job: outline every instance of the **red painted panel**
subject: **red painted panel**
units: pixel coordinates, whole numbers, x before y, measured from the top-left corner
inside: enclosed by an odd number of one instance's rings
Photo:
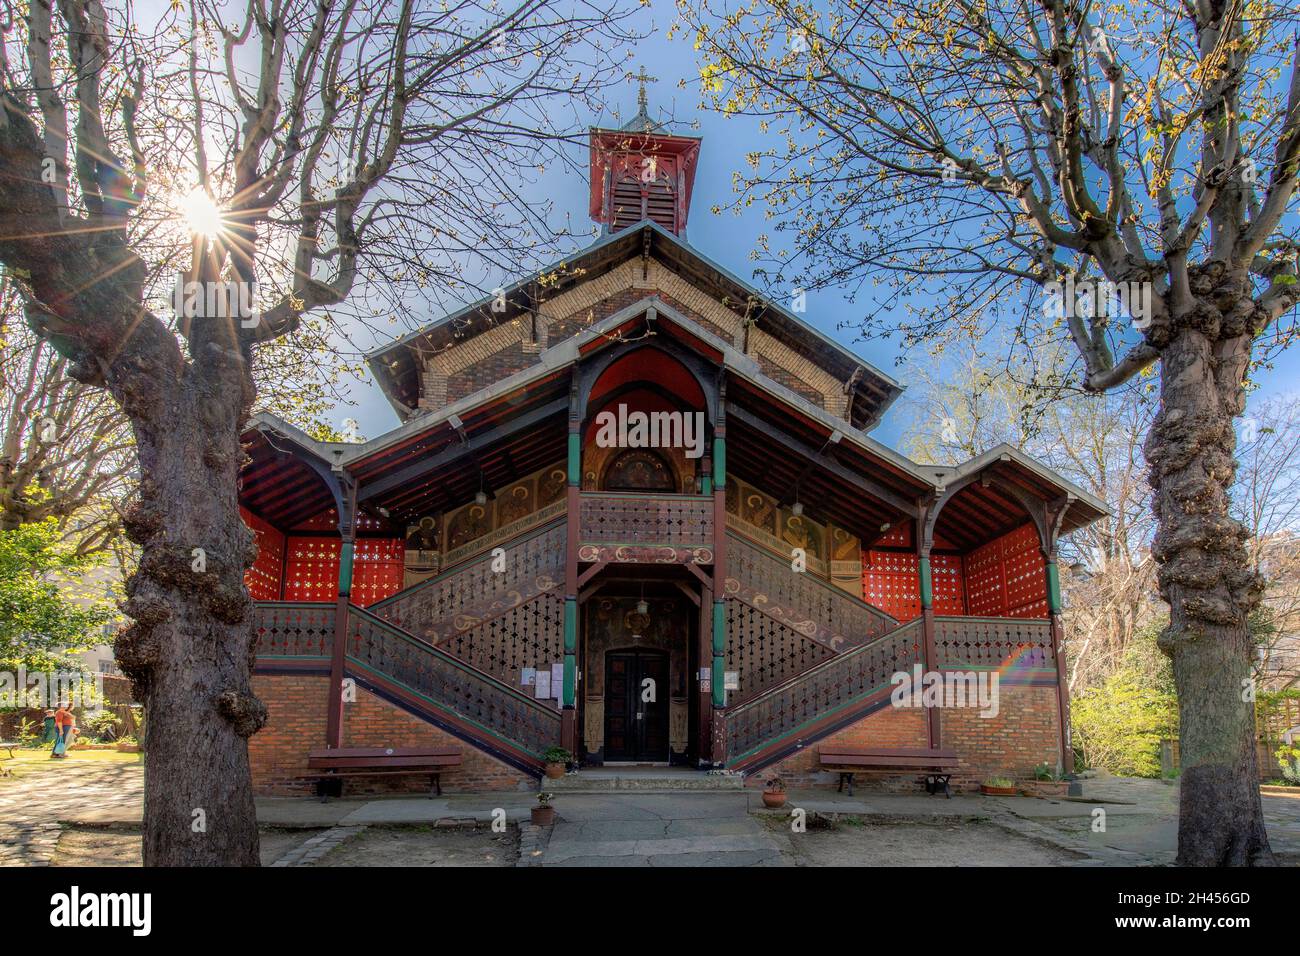
[[[404,579],[404,542],[400,539],[361,538],[356,541],[352,588],[351,595],[352,602],[362,606],[368,606],[402,590]]]
[[[336,537],[294,536],[287,539],[287,559],[284,601],[331,602],[336,600],[338,595],[338,578],[341,541]]]
[[[241,507],[240,512],[244,522],[254,533],[258,550],[256,561],[245,573],[245,583],[253,600],[262,601],[280,600],[280,589],[284,558],[285,540],[284,535],[267,522]]]
[[[979,616],[1041,618],[1047,616],[1045,563],[1035,528],[1027,524],[971,552],[966,559],[967,602],[970,614]]]
[[[918,558],[913,552],[873,550],[866,552],[863,563],[863,598],[865,602],[879,608],[900,621],[908,621],[920,615],[919,569]]]
[[[963,615],[967,613],[964,581],[962,571],[962,559],[958,555],[931,554],[931,566],[934,613],[940,615]]]

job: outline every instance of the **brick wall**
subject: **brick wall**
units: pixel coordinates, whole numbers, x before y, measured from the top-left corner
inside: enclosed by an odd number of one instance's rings
[[[1000,709],[997,717],[981,718],[975,708],[951,708],[941,711],[941,747],[955,750],[962,765],[951,780],[953,790],[975,790],[988,776],[1032,777],[1035,766],[1045,762],[1055,767],[1059,758],[1056,687],[1016,686],[999,686]],[[887,707],[751,777],[746,784],[757,787],[772,776],[781,776],[789,786],[836,786],[837,774],[819,771],[819,745],[855,747],[914,748],[927,747],[927,725],[925,709]],[[918,789],[916,773],[859,776],[854,785],[880,790],[915,793]]]
[[[255,792],[262,794],[290,795],[310,792],[311,784],[294,779],[307,772],[307,752],[325,746],[327,675],[276,675],[256,674],[253,679],[254,691],[268,707],[268,724],[248,741]],[[536,781],[512,767],[392,705],[359,687],[356,702],[344,705],[344,746],[460,746],[463,754],[462,766],[443,772],[442,785],[445,792],[533,789]],[[389,780],[378,778],[347,781],[346,794],[428,793],[428,778],[402,777]]]

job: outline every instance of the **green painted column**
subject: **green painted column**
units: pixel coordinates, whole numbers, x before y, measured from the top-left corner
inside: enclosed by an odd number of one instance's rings
[[[1053,614],[1059,614],[1062,608],[1062,604],[1058,564],[1054,557],[1048,557],[1046,564],[1047,588],[1047,596],[1049,611]]]
[[[578,607],[576,598],[566,598],[564,613],[564,663],[562,697],[562,702],[565,707],[573,707],[576,702],[576,640]]]
[[[725,647],[726,637],[725,604],[723,600],[715,600],[713,608],[713,636],[712,645],[713,657],[711,673],[711,685],[712,703],[715,708],[724,708],[726,702],[725,681]]]
[[[341,597],[349,597],[353,574],[354,554],[355,548],[353,540],[345,538],[342,543],[339,568],[338,585],[338,592]]]
[[[571,429],[568,436],[567,473],[568,484],[575,487],[580,485],[581,451],[581,435],[579,431]]]
[[[924,611],[933,607],[933,589],[930,559],[928,555],[922,555],[919,560],[920,590],[921,607]]]

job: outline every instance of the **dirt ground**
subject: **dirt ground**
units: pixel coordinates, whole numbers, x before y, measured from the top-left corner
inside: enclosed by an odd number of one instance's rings
[[[141,866],[141,833],[113,829],[67,828],[61,834],[51,864],[55,866]],[[268,830],[260,833],[260,852],[262,865],[269,865],[320,830]]]
[[[410,827],[394,828],[372,826],[333,849],[319,861],[318,866],[400,866],[409,867],[432,866],[513,866],[518,856],[518,830],[512,827],[504,833],[494,833],[486,827],[470,829],[426,827]]]
[[[767,825],[787,832],[795,864],[801,866],[868,866],[877,867],[910,866],[939,867],[1056,866],[1074,862],[1078,858],[1067,851],[1047,846],[1008,831],[992,823],[975,821],[941,824],[891,822],[886,824],[845,819],[832,823],[810,823],[806,833],[789,833],[789,823],[770,818]]]

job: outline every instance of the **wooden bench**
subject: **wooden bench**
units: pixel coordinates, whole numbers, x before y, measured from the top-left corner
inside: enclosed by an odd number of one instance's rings
[[[441,795],[440,774],[443,768],[458,766],[462,763],[462,751],[455,747],[351,747],[315,750],[309,753],[308,768],[320,772],[306,775],[301,778],[315,781],[317,794],[323,803],[328,801],[328,783],[336,780],[341,782],[344,778],[364,776],[397,776],[426,775],[431,777],[431,797]]]
[[[825,769],[839,772],[839,791],[842,791],[847,779],[849,796],[853,795],[854,774],[859,773],[894,774],[910,771],[927,773],[925,785],[927,792],[933,795],[941,791],[950,799],[949,781],[952,772],[960,767],[955,751],[938,749],[909,749],[821,747],[819,751],[820,764]]]

